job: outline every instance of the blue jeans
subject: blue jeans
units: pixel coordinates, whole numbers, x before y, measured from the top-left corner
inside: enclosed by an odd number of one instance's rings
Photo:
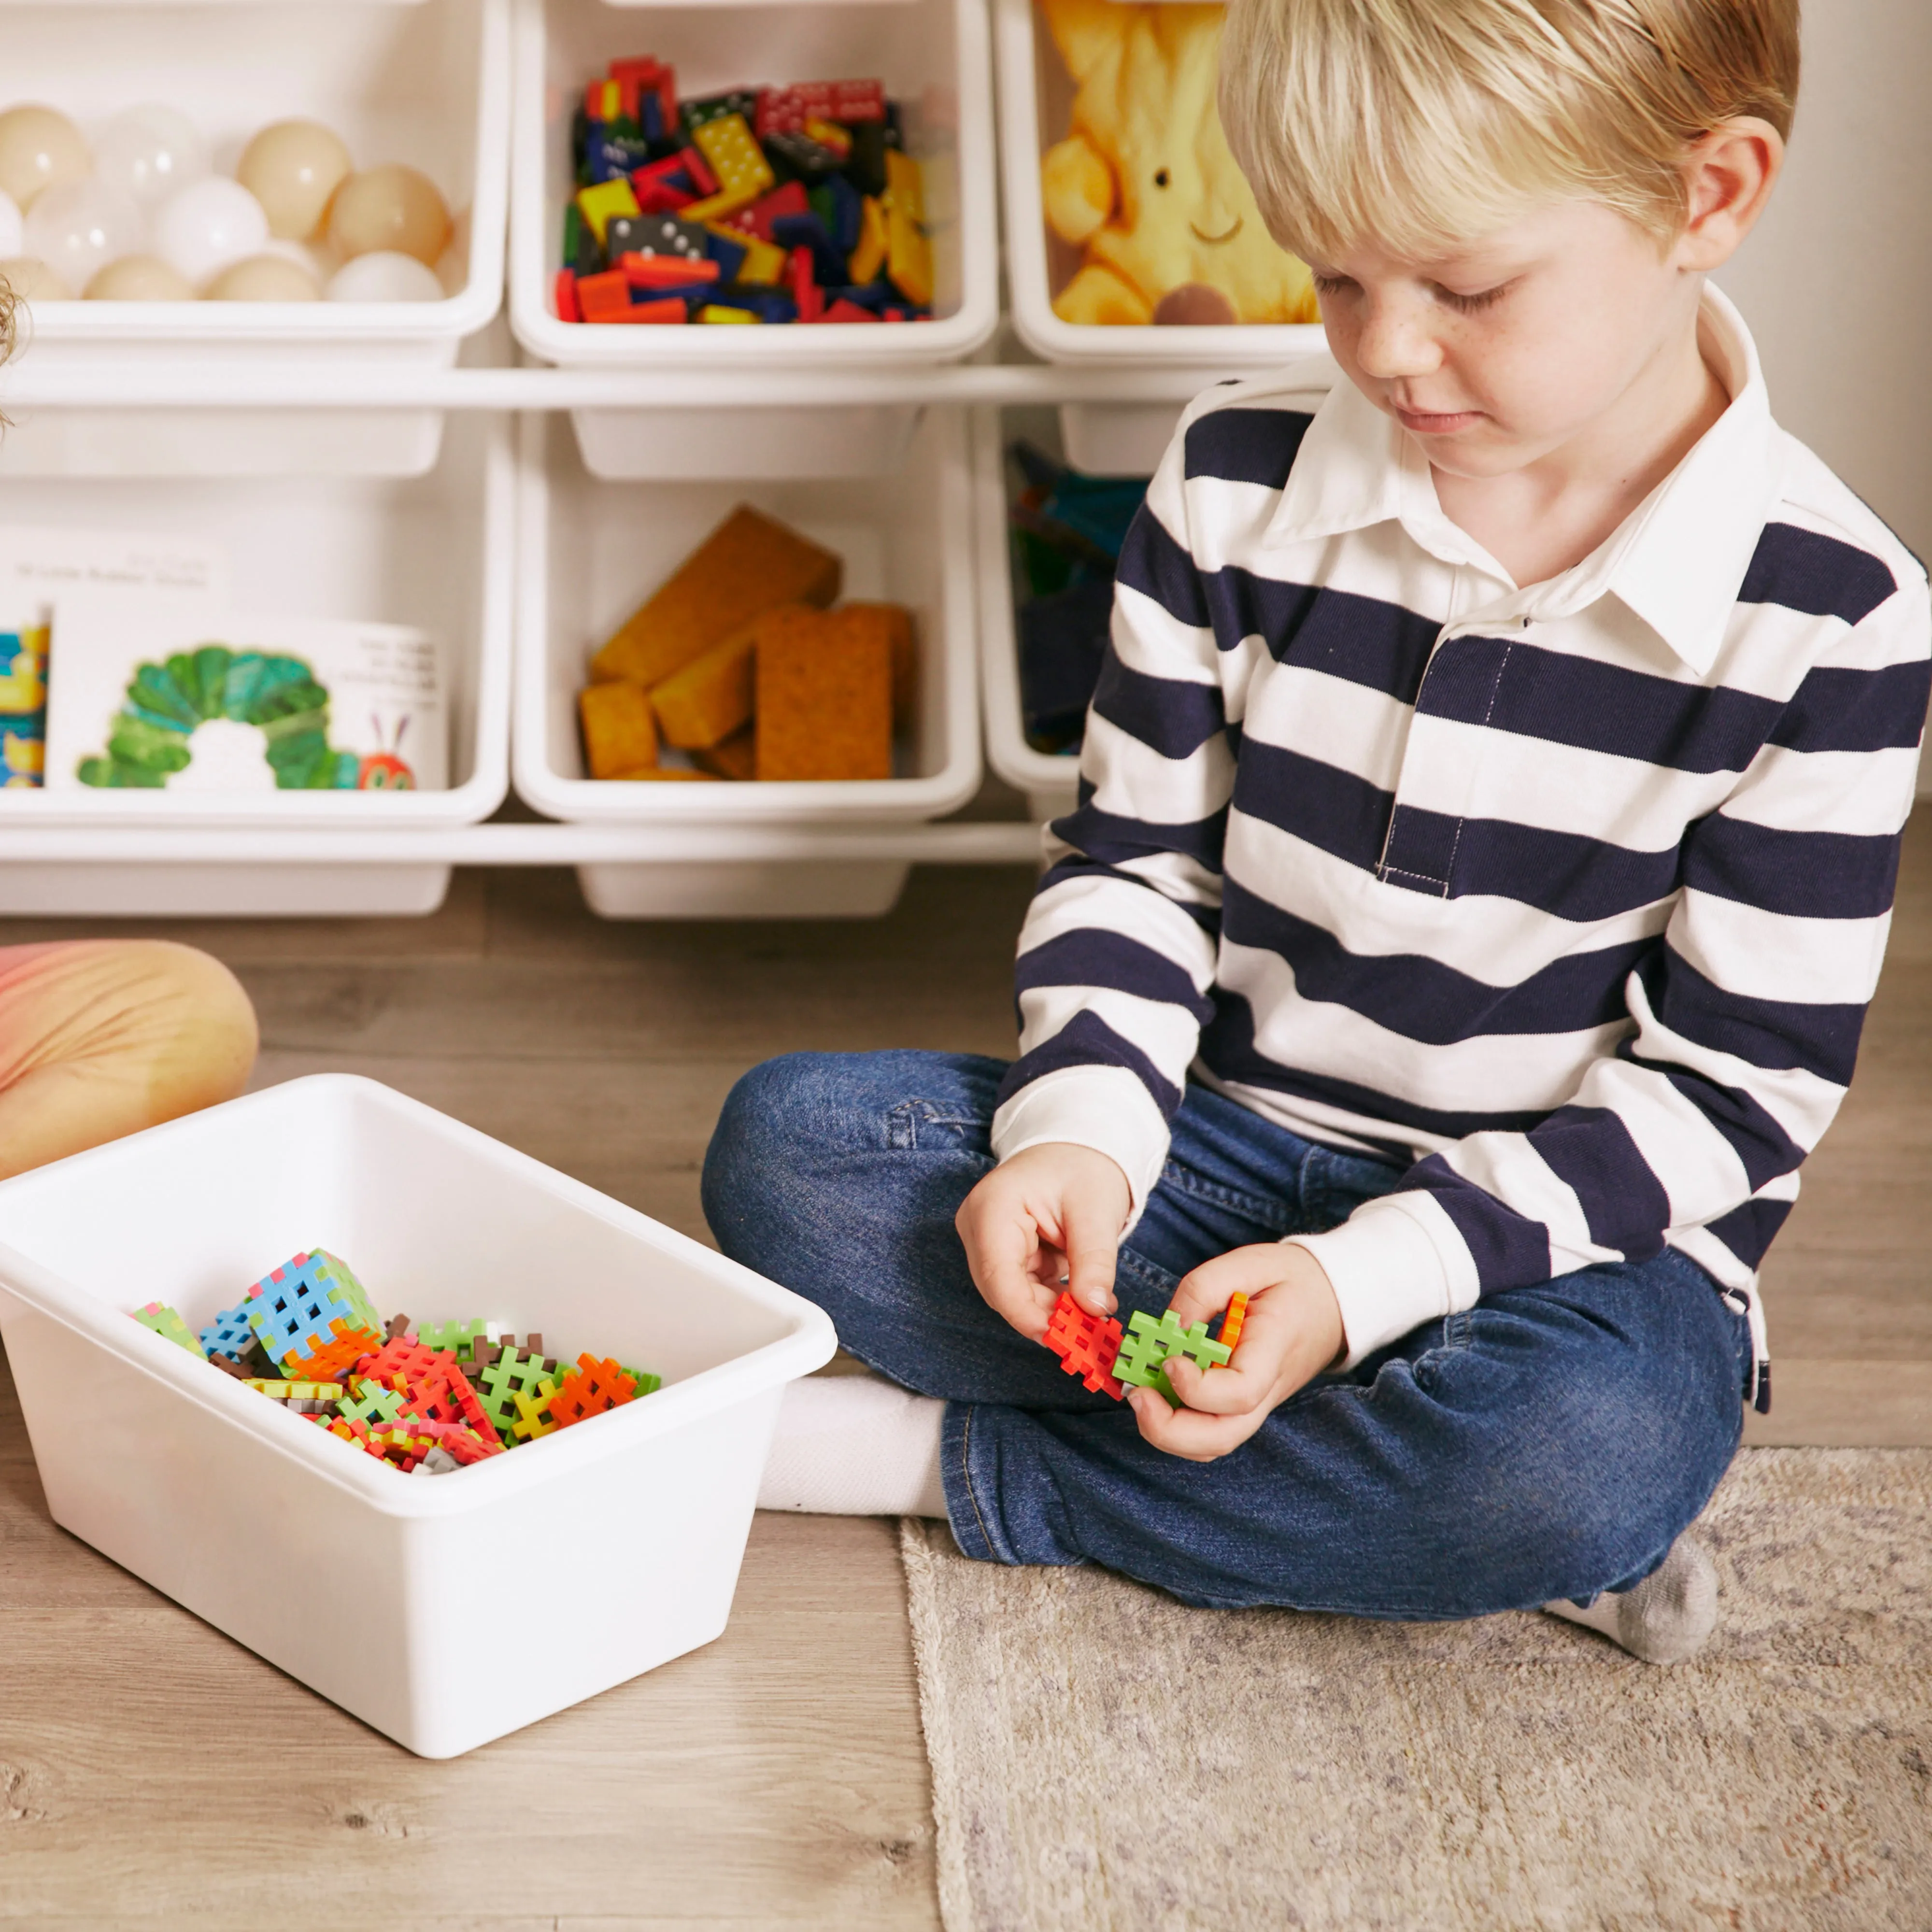
[[[1461,1618],[1631,1586],[1654,1570],[1707,1502],[1738,1445],[1749,1336],[1706,1273],[1676,1251],[1489,1296],[1470,1310],[1426,1324],[1345,1373],[1319,1377],[1274,1411],[1255,1436],[1228,1456],[1205,1465],[1174,1458],[1144,1443],[1126,1406],[1086,1390],[1044,1346],[1022,1337],[981,1300],[952,1223],[962,1199],[993,1166],[988,1132],[1003,1064],[980,1057],[897,1052],[784,1056],[746,1074],[726,1101],[704,1169],[704,1210],[723,1251],[824,1306],[846,1349],[906,1388],[946,1400],[943,1472],[952,1529],[969,1556],[1015,1564],[1094,1562],[1205,1606],[1279,1606],[1409,1620]],[[1119,1311],[1161,1311],[1190,1268],[1233,1247],[1329,1228],[1398,1181],[1399,1167],[1313,1144],[1202,1088],[1189,1087],[1163,1175],[1118,1262]]]

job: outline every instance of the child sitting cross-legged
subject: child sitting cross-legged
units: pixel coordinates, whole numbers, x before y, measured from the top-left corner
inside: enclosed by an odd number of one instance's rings
[[[808,1382],[789,1394],[762,1498],[770,1507],[944,1513],[968,1556],[1010,1563],[1097,1562],[1205,1606],[1270,1604],[1414,1620],[1545,1606],[1663,1662],[1694,1653],[1715,1618],[1714,1571],[1688,1530],[1713,1492],[1769,1379],[1755,1272],[1845,1091],[1880,962],[1928,698],[1932,633],[1924,572],[1874,514],[1774,421],[1746,326],[1708,280],[1752,230],[1778,176],[1797,86],[1796,0],[1232,0],[1222,56],[1222,120],[1274,236],[1315,268],[1332,359],[1212,389],[1187,410],[1121,556],[1111,648],[1088,722],[1078,808],[1058,822],[1018,949],[1021,1058],[792,1055],[748,1074],[728,1101],[706,1163],[706,1209],[724,1250],[820,1302],[874,1376]],[[1064,1280],[1086,1309],[1210,1319],[1238,1292],[1252,1300],[1232,1363],[1169,1368],[1180,1407],[1142,1388],[1124,1408],[1082,1387],[1040,1342]]]

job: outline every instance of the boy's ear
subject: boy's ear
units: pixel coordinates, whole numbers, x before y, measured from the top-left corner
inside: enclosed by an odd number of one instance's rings
[[[1782,166],[1784,141],[1770,124],[1756,117],[1738,117],[1721,124],[1698,141],[1686,164],[1687,218],[1676,250],[1683,266],[1707,273],[1728,260],[1761,216]]]

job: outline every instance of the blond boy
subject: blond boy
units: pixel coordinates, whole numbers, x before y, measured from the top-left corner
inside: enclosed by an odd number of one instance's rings
[[[1222,118],[1274,235],[1315,268],[1334,364],[1212,390],[1188,410],[1122,557],[1112,652],[1089,721],[1080,808],[1062,821],[1019,946],[1022,1058],[1012,1066],[922,1054],[776,1061],[740,1084],[713,1144],[706,1202],[724,1245],[824,1303],[850,1349],[927,1401],[862,1382],[790,1411],[768,1485],[797,1507],[944,1507],[968,1553],[1006,1562],[1098,1561],[1206,1604],[1269,1603],[1424,1619],[1544,1605],[1663,1662],[1694,1652],[1716,1614],[1711,1563],[1684,1534],[1736,1451],[1744,1400],[1769,1400],[1755,1270],[1844,1091],[1880,962],[1926,705],[1932,641],[1924,572],[1881,522],[1773,420],[1744,324],[1707,281],[1750,232],[1778,176],[1798,86],[1797,0],[1233,0],[1222,59]],[[1088,1307],[1211,1317],[1240,1291],[1253,1302],[1232,1364],[1171,1370],[1183,1406],[1136,1390],[1132,1421],[1061,1377],[1037,1341],[1063,1277]]]

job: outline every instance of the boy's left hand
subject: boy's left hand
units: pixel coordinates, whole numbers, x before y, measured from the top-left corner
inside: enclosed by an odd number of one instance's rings
[[[1298,1246],[1264,1243],[1234,1250],[1201,1265],[1182,1280],[1170,1306],[1184,1327],[1217,1316],[1238,1292],[1250,1296],[1245,1324],[1230,1365],[1202,1370],[1186,1358],[1172,1357],[1164,1364],[1171,1384],[1186,1406],[1177,1410],[1154,1388],[1133,1388],[1129,1395],[1142,1436],[1155,1447],[1187,1460],[1208,1462],[1229,1453],[1258,1430],[1272,1410],[1342,1356],[1346,1341],[1340,1305],[1325,1273],[1310,1252]]]

